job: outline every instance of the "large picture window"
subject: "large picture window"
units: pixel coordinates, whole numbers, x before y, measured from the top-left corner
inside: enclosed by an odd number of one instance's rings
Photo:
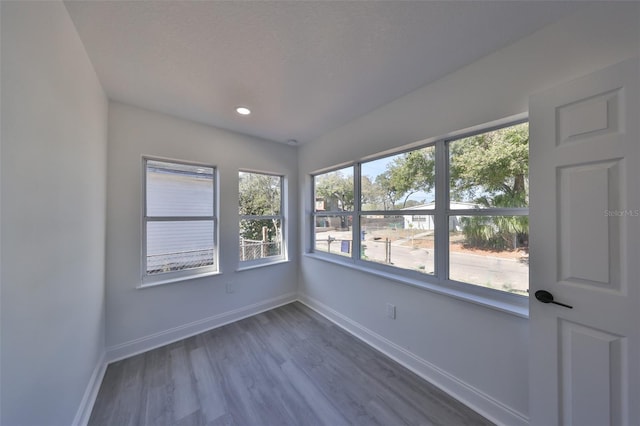
[[[340,256],[365,267],[390,271],[416,279],[463,289],[481,287],[524,296],[528,295],[528,124],[524,122],[465,135],[457,138],[438,140],[419,148],[354,164],[349,167],[314,175],[314,234],[313,250],[319,254]]]
[[[280,176],[253,172],[239,171],[239,183],[240,245],[239,260],[245,265],[266,263],[271,261],[284,259],[283,234],[284,217],[283,196],[284,178]]]
[[[143,211],[143,283],[151,284],[182,279],[216,271],[216,227],[215,204],[215,168],[210,166],[144,158],[144,192],[145,196]]]

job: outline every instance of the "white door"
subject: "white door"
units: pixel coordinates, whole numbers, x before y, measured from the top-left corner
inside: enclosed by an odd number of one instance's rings
[[[617,425],[640,425],[640,171],[639,93],[640,62],[635,58],[539,93],[530,98],[530,250],[531,254],[530,315],[530,425],[550,426],[557,425],[594,426]],[[574,308],[538,301],[533,295],[540,290],[546,290],[558,301]]]

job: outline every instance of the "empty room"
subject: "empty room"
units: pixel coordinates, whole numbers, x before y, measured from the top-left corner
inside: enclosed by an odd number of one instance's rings
[[[640,120],[640,2],[616,1],[0,1],[0,424],[4,426],[69,425],[540,425],[640,425]]]

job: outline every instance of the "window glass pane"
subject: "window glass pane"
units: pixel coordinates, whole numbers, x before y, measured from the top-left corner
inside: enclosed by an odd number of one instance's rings
[[[361,167],[361,191],[362,197],[361,202],[363,211],[379,210],[396,210],[408,208],[433,208],[435,180],[435,148],[431,146],[409,152],[363,163]]]
[[[314,177],[315,211],[319,212],[326,211],[353,211],[354,207],[354,192],[353,169],[351,166],[343,169],[322,174]]]
[[[528,207],[529,198],[528,157],[528,122],[449,142],[450,191],[451,209],[495,207],[497,208],[518,207]]]
[[[147,245],[146,249],[147,255],[147,274],[153,274],[195,268],[214,264],[213,221],[203,220],[199,221],[175,221],[147,222]]]
[[[257,173],[239,172],[239,214],[244,215],[254,215],[258,216],[263,215],[281,215],[281,183],[282,177]]]
[[[315,217],[315,250],[325,252],[342,255],[350,257],[352,249],[352,233],[351,229],[352,221],[352,217],[349,215],[345,216],[319,216]]]
[[[281,221],[278,219],[261,219],[257,220],[240,220],[240,260],[243,261],[255,260],[272,256],[278,256],[282,254],[282,242]]]
[[[149,160],[146,164],[146,193],[147,213],[148,217],[171,216],[213,216],[213,196],[214,187],[213,178],[213,168],[200,166],[171,163]]]
[[[361,217],[361,259],[391,265],[395,267],[417,271],[428,274],[434,274],[434,217],[430,215],[370,215]]]
[[[449,240],[450,252],[449,279],[464,282],[522,295],[528,295],[529,279],[528,244],[529,232],[528,216],[449,216]]]

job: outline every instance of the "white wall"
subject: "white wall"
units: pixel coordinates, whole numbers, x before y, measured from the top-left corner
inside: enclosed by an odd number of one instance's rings
[[[567,18],[368,114],[302,147],[299,153],[299,172],[301,180],[302,218],[300,229],[303,248],[309,250],[308,222],[312,208],[308,175],[317,170],[370,155],[424,139],[438,136],[527,111],[529,95],[541,89],[637,55],[639,51],[639,30],[640,4],[610,3],[593,7]],[[526,319],[408,286],[363,272],[304,256],[301,260],[299,291],[302,299],[350,329],[397,357],[494,420],[507,424],[524,424],[528,416],[528,324]],[[385,306],[387,302],[397,305],[397,320],[386,319]]]
[[[162,344],[294,299],[297,283],[298,241],[296,237],[289,238],[289,254],[291,261],[250,270],[238,271],[239,230],[238,217],[238,169],[272,172],[285,175],[289,184],[288,227],[294,236],[298,226],[296,218],[298,202],[297,149],[289,146],[245,136],[111,101],[109,109],[108,186],[107,219],[107,348],[110,359],[115,359]],[[220,275],[141,289],[135,288],[140,284],[142,155],[200,162],[217,166],[219,175],[220,237]],[[235,293],[226,293],[226,285],[233,282]]]
[[[105,234],[107,99],[62,2],[2,2],[1,28],[2,141],[1,174],[1,353],[1,424],[6,425],[67,425],[73,422],[104,355],[104,256]]]

